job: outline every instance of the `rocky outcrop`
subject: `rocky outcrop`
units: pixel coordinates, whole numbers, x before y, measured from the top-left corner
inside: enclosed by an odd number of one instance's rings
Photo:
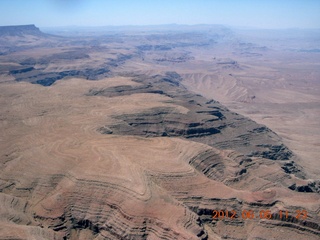
[[[301,184],[298,185],[295,183],[290,186],[289,185],[289,189],[294,190],[292,191],[303,192],[309,192],[320,193],[320,182],[319,180],[317,181],[312,181],[308,183],[303,185]]]
[[[153,60],[156,62],[163,63],[161,62],[177,63],[181,63],[186,62],[192,60],[194,60],[194,57],[187,53],[183,53],[181,54],[177,54],[170,56],[166,55],[166,56],[154,58]]]
[[[85,78],[89,80],[95,80],[102,76],[106,76],[107,73],[108,75],[109,69],[105,68],[90,69],[76,70],[65,71],[57,72],[44,72],[40,70],[37,70],[32,67],[26,67],[24,68],[18,68],[10,71],[11,75],[15,77],[16,81],[22,81],[29,82],[35,84],[39,84],[43,86],[50,86],[55,82],[66,77],[81,77]]]
[[[102,133],[130,135],[136,135],[149,137],[162,136],[172,136],[190,138],[194,141],[206,143],[212,146],[224,149],[235,149],[245,154],[250,157],[261,157],[274,160],[288,160],[294,157],[293,153],[284,145],[276,134],[266,127],[258,124],[249,119],[230,111],[215,101],[209,101],[200,95],[192,94],[183,87],[179,86],[181,77],[175,73],[168,73],[164,76],[159,75],[149,78],[145,76],[136,76],[135,81],[141,84],[138,86],[120,86],[103,89],[91,89],[88,93],[88,95],[112,97],[119,96],[126,96],[141,93],[152,93],[159,94],[170,97],[174,103],[184,108],[188,109],[187,113],[178,112],[170,108],[153,108],[146,111],[133,114],[126,114],[114,116],[118,121],[113,125],[105,126],[111,131],[104,131],[103,128],[98,128]]]
[[[131,59],[133,56],[129,54],[128,55],[124,54],[117,54],[117,57],[115,58],[108,59],[107,65],[110,67],[114,67],[115,68],[120,66],[124,64],[126,61],[127,60]]]
[[[66,77],[79,77],[84,78],[90,80],[96,80],[110,75],[111,69],[118,67],[124,63],[124,62],[132,57],[131,55],[119,54],[115,58],[107,60],[104,64],[96,66],[87,66],[83,68],[79,67],[75,69],[69,70],[62,70],[60,69],[56,71],[46,71],[45,67],[51,64],[59,64],[63,62],[69,63],[78,60],[89,61],[91,57],[87,54],[91,50],[86,50],[78,49],[80,50],[67,51],[59,53],[52,54],[44,57],[36,58],[26,58],[19,61],[18,60],[19,66],[9,66],[3,67],[3,71],[8,71],[10,75],[12,75],[17,82],[23,81],[41,85],[44,86],[51,86],[53,83]],[[0,67],[0,71],[2,70]]]
[[[151,109],[147,112],[142,112],[142,113],[122,115],[116,118],[127,123],[111,126],[109,126],[114,133],[118,133],[132,135],[140,135],[149,137],[154,136],[179,136],[187,138],[191,138],[198,137],[207,136],[219,133],[221,131],[217,128],[213,127],[209,122],[217,119],[217,117],[213,115],[211,119],[204,121],[197,121],[197,118],[191,113],[186,115],[174,112],[174,110],[167,108],[154,108],[156,109]]]
[[[34,67],[23,67],[19,68],[15,68],[15,69],[10,71],[9,73],[12,74],[19,74],[29,72],[35,70]]]
[[[284,145],[282,144],[278,145],[263,144],[259,145],[256,145],[259,147],[268,148],[268,151],[258,152],[253,151],[249,156],[260,156],[264,158],[275,160],[289,160],[293,155],[292,151],[288,150],[288,148]]]

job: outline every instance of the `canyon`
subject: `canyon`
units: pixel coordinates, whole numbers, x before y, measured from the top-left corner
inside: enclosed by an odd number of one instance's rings
[[[0,27],[0,165],[0,239],[229,239],[320,239],[320,175],[319,161],[320,131],[318,121],[320,110],[320,55],[318,51],[318,32],[290,33],[283,36],[276,32],[271,39],[253,31],[237,30],[218,25],[104,28],[96,32],[95,28],[74,32],[67,32],[60,29],[41,30],[33,25]],[[226,216],[214,217],[214,210],[235,213],[234,217]],[[255,214],[247,215],[248,210]]]

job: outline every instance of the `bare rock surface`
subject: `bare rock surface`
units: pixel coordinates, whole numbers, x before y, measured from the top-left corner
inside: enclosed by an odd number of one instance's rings
[[[288,239],[293,240],[303,239],[318,240],[320,233],[320,216],[319,179],[310,178],[310,171],[302,166],[303,158],[287,147],[280,135],[268,127],[230,110],[217,101],[210,98],[211,89],[221,89],[215,92],[217,97],[223,100],[233,97],[246,103],[261,100],[262,96],[253,97],[258,91],[248,88],[245,84],[250,67],[242,58],[260,57],[271,53],[269,48],[241,41],[229,29],[219,26],[200,26],[181,31],[131,34],[112,34],[101,36],[60,37],[31,34],[18,30],[15,37],[10,33],[1,39],[7,45],[1,45],[0,88],[0,239],[167,239]],[[224,57],[226,48],[237,52]],[[229,211],[228,217],[222,216],[221,212]],[[216,209],[221,216],[214,218]],[[29,26],[33,32],[39,31]],[[213,53],[218,55],[214,60]]]
[[[317,213],[319,205],[318,193],[305,193],[296,191],[291,187],[308,184],[306,180],[301,179],[285,172],[278,161],[246,156],[234,150],[221,150],[204,143],[207,136],[190,136],[181,134],[196,121],[189,121],[189,114],[200,106],[158,93],[137,93],[126,95],[109,97],[86,94],[93,88],[106,89],[119,86],[129,85],[134,88],[143,84],[123,77],[101,80],[97,82],[75,79],[57,83],[50,88],[20,82],[15,84],[0,84],[7,89],[1,100],[1,104],[9,106],[2,110],[1,116],[6,116],[2,121],[2,148],[1,189],[3,226],[13,226],[12,231],[7,230],[1,235],[10,238],[27,238],[31,236],[38,238],[61,239],[150,239],[212,239],[209,229],[236,237],[241,229],[243,238],[250,233],[263,238],[263,231],[286,224],[286,231],[298,232],[297,239],[303,235],[315,240],[319,232],[319,217]],[[167,115],[169,125],[176,127],[175,135],[162,137],[152,134],[146,137],[144,129],[151,129],[140,122],[133,131],[127,132],[124,128],[114,127],[127,119],[128,114],[137,118],[143,116],[149,121],[158,121],[152,116]],[[212,221],[212,213],[213,209],[233,209],[238,212],[247,209],[252,209],[257,213],[262,210],[270,209],[274,214],[274,219],[270,220],[259,219],[245,220],[238,214],[236,220]],[[295,219],[295,211],[302,208],[308,210],[308,221]],[[282,208],[291,213],[288,219],[279,219],[276,214]],[[10,102],[9,92],[23,96],[12,105],[6,103]],[[228,111],[220,106],[220,119],[228,118]],[[112,134],[100,134],[102,125],[111,129]],[[222,131],[208,135],[214,138],[223,135]],[[196,95],[193,95],[197,103],[203,104]],[[176,118],[175,114],[184,114],[185,117]],[[166,114],[169,110],[175,113],[171,119],[170,113]],[[278,139],[273,140],[267,133],[267,138],[278,143]],[[210,124],[221,120],[217,117]],[[252,232],[250,225],[257,226]],[[219,107],[211,102],[209,106]],[[138,111],[139,115],[131,115]]]
[[[149,136],[180,136],[208,144],[208,145],[225,149],[235,149],[249,156],[258,156],[275,160],[288,160],[293,157],[293,153],[282,143],[277,135],[265,126],[259,125],[249,119],[230,111],[214,100],[209,101],[201,96],[189,92],[183,88],[179,87],[179,83],[173,79],[169,81],[170,76],[156,76],[152,77],[140,76],[136,76],[135,81],[140,83],[138,87],[125,86],[113,87],[109,89],[94,89],[90,90],[88,95],[103,96],[109,97],[124,96],[140,93],[154,93],[164,95],[170,97],[172,102],[186,109],[186,113],[177,112],[172,108],[154,108],[144,112],[131,114],[125,114],[114,117],[120,121],[115,125],[107,127],[115,134]],[[104,131],[104,128],[100,128],[102,133],[109,133]]]

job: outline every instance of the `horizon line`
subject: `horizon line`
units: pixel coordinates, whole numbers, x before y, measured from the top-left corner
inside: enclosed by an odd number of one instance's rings
[[[320,28],[303,27],[292,27],[270,28],[263,27],[245,26],[240,26],[225,24],[219,24],[221,23],[213,24],[206,23],[190,24],[180,24],[176,23],[158,24],[153,24],[147,25],[149,24],[133,25],[128,24],[122,25],[75,25],[53,26],[43,26],[39,27],[37,24],[31,23],[27,23],[29,24],[22,24],[4,25],[0,25],[0,27],[8,27],[29,26],[34,26],[41,29],[42,28],[47,28],[45,29],[54,28],[107,28],[114,28],[133,27],[131,28],[138,27],[156,27],[181,26],[185,27],[210,26],[218,26],[223,27],[240,29],[247,30],[320,30]]]

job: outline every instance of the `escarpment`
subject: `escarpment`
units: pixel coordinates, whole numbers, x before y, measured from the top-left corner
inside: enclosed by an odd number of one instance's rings
[[[182,113],[170,107],[150,108],[145,111],[132,114],[125,114],[113,116],[117,119],[116,124],[107,126],[110,131],[104,131],[103,125],[99,130],[102,133],[107,133],[129,135],[136,135],[149,137],[162,136],[181,137],[208,144],[208,145],[224,149],[235,149],[249,156],[257,156],[274,160],[289,160],[294,157],[293,153],[284,145],[276,134],[266,127],[258,124],[249,119],[230,111],[219,103],[215,101],[209,101],[202,96],[191,93],[183,87],[180,87],[176,76],[169,81],[170,76],[155,76],[151,77],[143,76],[136,76],[133,80],[140,84],[134,87],[126,85],[102,89],[90,89],[87,96],[103,96],[107,97],[128,96],[141,93],[147,93],[163,95],[170,98],[170,102],[188,110]]]
[[[0,36],[4,37],[5,36],[19,36],[21,37],[25,35],[43,36],[47,35],[40,31],[41,30],[34,25],[32,23],[31,25],[27,25],[11,26],[0,26]]]

